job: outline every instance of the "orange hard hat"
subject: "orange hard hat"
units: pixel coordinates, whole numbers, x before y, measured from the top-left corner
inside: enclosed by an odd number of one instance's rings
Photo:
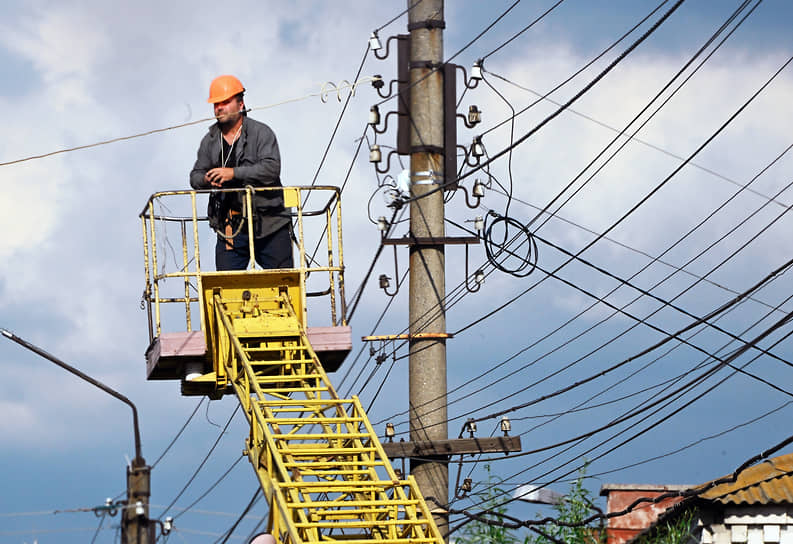
[[[230,75],[221,75],[214,79],[210,86],[208,102],[212,104],[222,102],[236,95],[245,91],[245,90],[240,80],[234,76]]]

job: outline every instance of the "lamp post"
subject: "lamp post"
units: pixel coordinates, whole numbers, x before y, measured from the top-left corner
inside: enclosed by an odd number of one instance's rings
[[[550,489],[528,484],[525,484],[518,487],[513,494],[513,499],[536,504],[540,504],[555,505],[561,503],[564,498],[564,495]]]
[[[122,544],[154,544],[153,530],[155,525],[149,523],[150,469],[146,464],[141,452],[141,444],[137,410],[135,405],[126,397],[104,384],[73,367],[38,347],[17,336],[5,329],[0,329],[2,335],[20,345],[97,387],[131,407],[133,415],[133,419],[135,450],[135,457],[127,468],[127,507],[123,509],[122,522]]]

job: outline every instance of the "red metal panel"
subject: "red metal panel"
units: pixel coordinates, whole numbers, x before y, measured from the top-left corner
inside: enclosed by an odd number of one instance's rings
[[[163,333],[160,337],[160,357],[183,356],[203,356],[206,351],[205,339],[202,331],[191,331],[189,332],[183,332]]]
[[[351,327],[347,326],[337,326],[335,327],[308,327],[306,331],[308,339],[315,352],[346,350],[348,351],[352,349],[352,344]]]
[[[664,511],[681,501],[683,497],[673,497],[664,499],[657,503],[642,503],[635,507],[627,514],[609,519],[607,530],[607,544],[622,544],[628,541],[653,524]],[[643,498],[654,498],[671,490],[664,486],[658,486],[653,489],[642,488],[638,487],[631,489],[608,489],[607,509],[609,513],[622,511],[626,509],[637,500]]]

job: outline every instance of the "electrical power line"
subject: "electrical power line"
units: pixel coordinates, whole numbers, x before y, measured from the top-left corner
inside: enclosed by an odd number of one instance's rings
[[[458,182],[495,161],[516,147],[524,142],[548,123],[559,115],[568,107],[574,103],[590,90],[598,83],[626,57],[662,25],[680,6],[684,0],[678,0],[655,24],[638,39],[635,41],[602,71],[563,105],[528,132],[516,140],[509,146],[475,168],[458,177]]]
[[[764,227],[748,241],[743,244],[733,252],[730,256],[723,260],[715,266],[704,276],[698,281],[675,296],[672,300],[675,300],[691,289],[701,281],[705,279],[719,268],[725,263],[740,252],[778,220],[787,213],[789,209],[778,214],[776,218]],[[603,297],[598,297],[595,302],[576,316],[540,339],[532,343],[529,347],[523,349],[503,362],[495,366],[490,368],[479,377],[483,377],[512,359],[527,349],[537,344],[567,325],[600,302],[600,298],[605,298],[618,289],[619,286],[613,289]],[[766,201],[758,209],[751,213],[737,225],[731,229],[720,238],[711,244],[704,250],[697,255],[691,258],[684,266],[688,266],[695,260],[728,236],[768,205],[770,201]],[[519,371],[528,367],[558,350],[560,348],[557,347],[538,358],[516,370],[480,388],[472,393],[467,391],[465,398],[470,398],[470,396],[487,388],[514,375]],[[579,358],[575,361],[558,370],[550,375],[543,378],[545,380],[577,363],[596,352],[626,333],[638,325],[640,321],[637,321],[637,325],[634,325],[616,337],[604,343],[599,347],[591,351],[584,356]],[[582,336],[607,320],[615,316],[619,312],[615,311],[611,315],[588,328],[560,346],[563,347],[572,341]],[[657,287],[670,278],[675,273],[672,273],[654,284],[650,289],[651,290]],[[620,308],[625,308],[636,302],[643,295],[640,295]],[[535,382],[534,384],[530,384],[519,391],[523,391],[535,385],[540,382]],[[645,267],[630,277],[633,278],[647,268]],[[471,412],[458,416],[458,419],[470,414]],[[652,315],[660,311],[661,307],[650,315]],[[765,167],[760,173],[764,172],[769,167]],[[704,223],[701,221],[696,229]],[[461,386],[449,393],[451,393],[462,387]],[[514,393],[506,398],[513,396],[518,393]],[[773,164],[779,157],[770,163]],[[783,186],[782,191],[788,188]],[[720,208],[727,204],[726,203],[719,207]],[[456,402],[452,400],[449,404]],[[405,412],[396,415],[398,416],[405,413]],[[713,213],[712,214],[707,217],[712,217]],[[678,243],[678,240],[672,247]],[[471,383],[470,379],[467,384]],[[760,174],[754,178],[755,180]],[[772,308],[772,311],[777,310]]]
[[[227,429],[238,412],[241,405],[238,404],[227,421],[217,438],[203,459],[187,482],[174,498],[164,510],[161,515],[164,516],[174,505],[179,498],[180,498],[195,479],[200,471],[206,463],[213,452],[226,432]]]
[[[616,365],[614,365],[594,376],[579,381],[572,385],[562,389],[551,395],[546,395],[528,403],[524,403],[505,412],[492,416],[493,417],[497,417],[511,411],[524,408],[536,403],[568,391],[574,388],[589,382],[600,376],[613,371],[634,359],[647,353],[657,348],[694,327],[717,316],[736,304],[739,301],[744,299],[762,287],[768,282],[786,270],[793,262],[793,260],[787,262],[757,283],[748,290],[743,292],[715,310],[707,315],[706,317],[698,319],[688,326],[677,332],[669,335],[663,340],[649,349],[642,352],[638,355],[622,361]],[[601,349],[606,345],[615,339],[610,340],[569,364],[562,368],[558,369],[549,376],[544,376],[541,381],[545,380],[573,365]],[[513,396],[534,386],[540,382],[536,382],[533,384],[529,384],[516,392],[501,398],[496,402],[501,402],[505,399]],[[452,419],[459,419],[468,415],[482,408],[481,406],[475,410],[464,413]],[[707,274],[711,273],[727,260],[732,257],[729,257],[719,264]],[[588,294],[596,299],[597,302],[604,302],[601,297],[596,297],[592,294]],[[545,354],[544,357],[556,350],[553,350]],[[752,238],[752,240],[759,236],[759,233]],[[733,255],[734,255],[743,248],[739,248]],[[627,330],[618,336],[624,335]],[[476,420],[481,421],[482,417]],[[779,219],[780,214],[775,221]]]
[[[179,508],[180,512],[173,517],[175,519],[190,511],[192,511],[194,506],[202,500],[219,485],[244,458],[245,457],[240,456],[230,466],[215,482],[208,487],[206,491],[193,501],[191,504],[184,508]]]
[[[161,460],[168,452],[181,436],[185,429],[197,412],[201,405],[205,399],[202,397],[197,404],[193,411],[179,430],[174,437],[166,447],[163,451],[151,465],[150,469],[154,469]]]
[[[248,513],[261,497],[262,490],[261,486],[257,485],[253,495],[248,504],[238,518],[224,534],[222,537],[217,539],[214,544],[224,544],[227,542],[238,526]]]
[[[793,57],[790,57],[753,95],[714,132],[681,164],[677,167],[647,194],[642,198],[598,236],[587,244],[575,254],[579,256],[593,246],[612,231],[652,197],[676,175],[680,172],[685,165],[702,151],[709,144],[752,103],[781,72],[793,61]],[[485,314],[454,333],[456,335],[489,318],[513,303],[533,288],[533,285],[493,310]],[[573,259],[569,259],[552,271],[556,273]]]
[[[0,167],[41,159],[57,155],[106,145],[139,138],[212,121],[216,121],[216,117],[212,116],[188,122],[124,136],[103,140],[89,144],[65,148],[41,154],[29,156],[0,163]],[[329,93],[334,91],[340,94],[342,90],[350,89],[352,93],[358,85],[365,82],[372,82],[374,78],[367,77],[351,83],[345,83],[338,86],[332,83],[332,89],[324,87],[318,92],[310,93],[300,96],[261,106],[249,108],[245,111],[254,111],[268,109],[287,104],[301,101],[315,97],[325,98]]]
[[[568,112],[628,138],[632,141],[657,151],[669,157],[682,161],[685,158],[661,146],[640,138],[634,135],[626,135],[625,131],[610,125],[592,116],[572,108],[567,108]],[[520,89],[533,94],[541,99],[549,102],[557,106],[561,106],[562,104],[536,91],[508,79],[504,76],[500,75],[488,70],[488,74]],[[739,187],[746,187],[740,182],[704,165],[691,161],[690,166]],[[782,207],[787,207],[788,205],[762,192],[755,189],[746,189],[751,193],[764,199],[770,200]],[[540,208],[530,205],[540,211]],[[564,221],[570,223],[568,220],[562,219]],[[557,215],[546,212],[550,215]]]
[[[417,0],[409,4],[409,7],[403,10],[383,24],[374,30],[378,32],[382,30],[391,24],[404,15],[408,13],[422,3],[423,0]]]
[[[559,0],[555,3],[537,18],[527,25],[525,26],[518,32],[494,49],[482,56],[482,60],[486,59],[511,43],[521,35],[534,26],[538,22],[560,5],[565,0]]]
[[[531,26],[535,23],[541,19],[546,15],[552,11],[552,9],[556,7],[559,3],[556,3],[551,9],[547,11],[536,20],[532,22],[530,26]],[[643,22],[659,9],[665,2],[661,2],[663,3],[661,4],[646,17],[640,22]],[[465,49],[473,43],[473,41],[469,43],[469,44],[459,51],[448,60],[450,60],[459,54]],[[487,30],[489,30],[495,23],[495,22],[489,26]],[[425,197],[429,195],[427,195],[422,195],[422,197]],[[669,12],[669,14],[670,12],[677,8],[675,8]],[[605,51],[607,51],[612,48],[610,48]],[[378,256],[379,254],[379,249],[378,251]],[[656,23],[656,25],[658,24],[660,23]],[[496,23],[498,20],[497,18]],[[356,359],[357,361],[357,356]],[[509,9],[511,9],[510,7]],[[617,43],[619,43],[618,41]],[[503,17],[503,14],[502,15]],[[668,17],[668,14],[667,15]]]
[[[765,459],[793,442],[793,436],[789,436],[774,446],[756,455],[742,463],[732,474],[684,491],[665,493],[652,498],[646,497],[638,499],[621,511],[611,512],[607,514],[598,513],[580,522],[569,524],[551,517],[535,520],[519,520],[511,518],[516,524],[506,524],[483,517],[484,513],[495,514],[502,518],[500,513],[489,510],[474,514],[463,510],[455,510],[450,513],[462,513],[467,517],[493,525],[514,528],[533,525],[552,523],[571,526],[586,525],[599,518],[605,518],[609,519],[626,515],[641,504],[648,503],[657,503],[672,497],[691,497],[699,495],[719,485],[735,482],[743,471],[759,461]],[[497,508],[516,499],[512,499],[503,503],[496,505]],[[456,526],[450,530],[450,534],[460,527]]]
[[[721,47],[755,10],[762,0],[759,1],[744,15],[702,60],[637,128],[632,132],[631,137],[636,135],[656,116]],[[660,99],[663,94],[685,71],[716,39],[742,11],[748,5],[750,0],[746,0],[717,30],[667,83],[639,113],[634,116],[626,126],[626,130],[644,114],[656,100]],[[610,147],[618,141],[622,134],[621,132],[614,138],[555,196],[543,210],[544,211],[529,222],[531,226],[544,213],[579,179],[594,165],[596,161],[606,153]],[[574,191],[557,207],[556,213],[564,206],[612,161],[614,157],[624,149],[631,140],[627,138],[599,167]],[[541,228],[549,219],[550,215],[537,228]],[[689,164],[690,160],[682,164]]]
[[[623,58],[648,36],[675,10],[680,6],[679,2],[671,9],[649,30],[640,38],[636,41],[624,52],[605,70],[570,101],[566,104],[568,105],[581,96],[609,71]],[[495,157],[489,159],[483,164],[479,165],[478,169],[488,165],[499,156],[507,152],[511,153],[512,149],[519,144],[521,140],[517,142],[512,142],[507,149]],[[548,117],[532,131],[538,130],[541,126],[560,113],[565,108],[561,108],[555,113]],[[466,176],[471,174],[474,171],[470,171]],[[528,135],[521,138],[525,139]]]
[[[677,408],[671,413],[665,416],[636,433],[616,446],[592,459],[588,459],[588,462],[598,459],[612,452],[664,422],[699,400],[706,394],[713,391],[727,380],[740,371],[745,371],[745,368],[757,359],[758,355],[743,365],[743,366],[724,378],[715,385],[710,387],[704,394],[700,394],[696,396],[681,407]],[[576,457],[548,471],[534,479],[534,482],[549,475],[553,472],[590,453],[596,449],[633,428],[629,427],[614,434],[613,436],[602,441],[581,454],[576,455]],[[755,338],[758,340],[767,336],[772,332],[791,320],[791,315],[789,314],[782,318]],[[729,359],[735,359],[744,352],[747,351],[743,348],[739,348],[731,353]],[[512,478],[540,465],[545,462],[544,461],[523,469],[517,473],[510,476]],[[577,469],[575,468],[554,479],[553,482],[548,482],[542,485],[559,481],[563,478],[570,475]],[[774,347],[786,339],[793,335],[793,329],[782,338],[776,341],[771,347]],[[588,437],[589,436],[581,436],[579,441],[573,443],[563,451],[567,451]],[[557,458],[562,452],[557,452],[554,456],[546,458],[546,461],[553,458]],[[677,390],[680,394],[679,399],[685,392],[685,387]],[[677,399],[672,399],[667,405],[672,405]],[[718,366],[723,369],[723,364]],[[513,499],[504,503],[512,502]],[[640,410],[645,411],[646,407]],[[521,453],[516,456],[522,456]],[[688,383],[693,383],[695,380]],[[670,399],[670,396],[665,397]]]
[[[721,31],[725,28],[726,28],[727,24],[740,14],[740,11],[748,4],[748,0],[747,1],[747,2],[744,2],[743,6],[734,12],[727,21],[727,22],[723,24],[721,28],[718,30],[716,34],[714,34],[706,44],[706,46],[714,39],[716,38]],[[511,151],[514,147],[514,139],[511,135],[511,139],[510,144],[507,149],[511,158]],[[488,157],[488,158],[484,164],[485,168],[489,168],[489,164],[493,161]],[[739,26],[745,19],[753,10],[751,10],[745,17],[744,15],[744,19],[739,22],[738,25]],[[509,192],[508,190],[508,202],[511,198],[511,196],[509,193],[511,193],[511,189]],[[437,311],[440,311],[440,305],[439,303],[436,307]],[[636,42],[634,42],[634,46],[642,40],[644,38],[639,38],[641,39]],[[702,49],[700,49],[700,53],[703,51],[705,46],[704,45]],[[514,119],[514,109],[513,111],[513,116],[511,119],[515,120]],[[450,306],[451,305],[447,305],[447,310]],[[667,12],[667,15],[672,11],[671,9],[670,12]],[[601,73],[602,76],[605,72],[605,71]],[[546,121],[550,119],[551,118],[546,118]],[[645,33],[645,37],[649,34]],[[647,32],[652,32],[652,29],[649,31]],[[450,296],[448,295],[445,297],[447,298]],[[694,61],[693,60],[689,61],[690,62]],[[501,98],[505,100],[507,100],[503,98],[503,97]],[[483,165],[480,165],[480,169],[481,167]],[[730,35],[732,33],[731,31]],[[699,55],[699,53],[696,54]],[[697,56],[693,57],[696,58],[696,57]],[[682,73],[682,72],[683,71],[679,72]],[[675,79],[671,80],[674,81],[674,80]],[[509,203],[507,205],[508,207]],[[657,22],[656,25],[658,24]],[[624,52],[623,55],[625,54]],[[612,157],[613,159],[613,154]],[[464,297],[464,292],[463,295]],[[755,7],[757,7],[756,5]],[[657,7],[656,9],[658,9]],[[721,45],[720,43],[719,45]],[[541,213],[540,215],[542,215]],[[461,296],[460,298],[462,298]],[[660,9],[660,6],[659,7]],[[736,27],[737,29],[737,26]],[[733,30],[734,32],[734,29]],[[728,35],[729,37],[729,34]],[[723,41],[722,42],[723,44]],[[630,48],[629,49],[630,51]],[[491,260],[492,262],[492,259]]]

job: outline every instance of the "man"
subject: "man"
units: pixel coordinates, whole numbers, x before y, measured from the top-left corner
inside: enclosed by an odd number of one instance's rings
[[[194,189],[261,187],[280,187],[280,156],[275,134],[266,124],[248,118],[244,102],[244,88],[239,79],[230,75],[222,75],[213,80],[210,86],[208,102],[214,105],[214,113],[217,121],[203,138],[198,149],[196,162],[190,174],[190,184]],[[292,268],[291,219],[285,208],[282,191],[261,191],[254,194],[252,205],[255,261],[264,269]],[[244,200],[241,193],[219,193],[211,194],[208,212],[211,225],[218,235],[215,254],[217,270],[245,270],[250,260],[248,230]]]

